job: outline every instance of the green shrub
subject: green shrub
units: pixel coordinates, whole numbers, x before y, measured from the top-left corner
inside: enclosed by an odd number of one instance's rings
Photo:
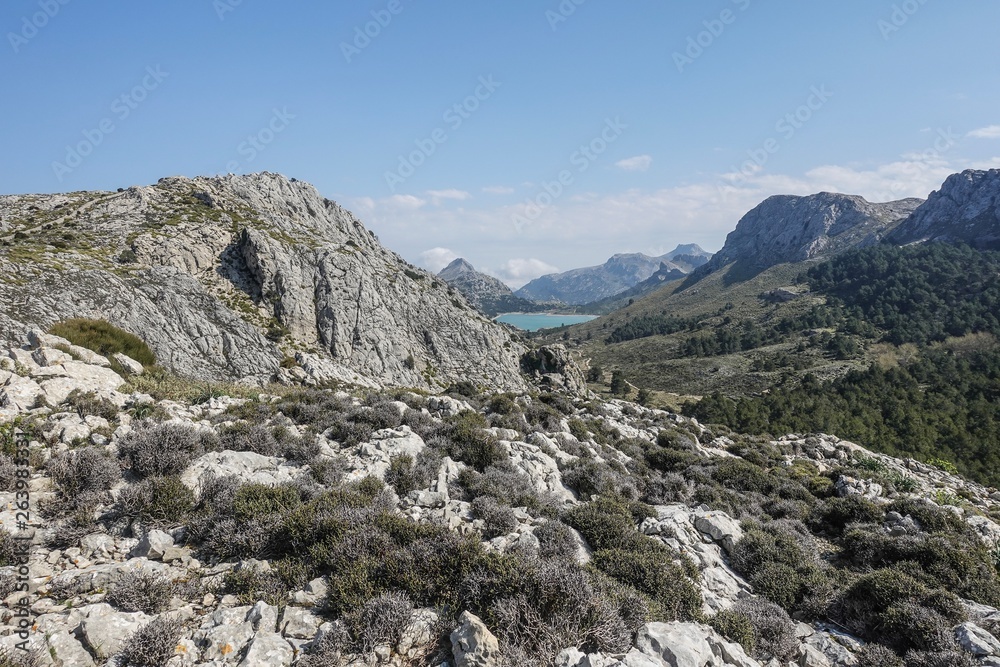
[[[276,514],[284,514],[298,507],[301,503],[299,491],[296,487],[288,484],[277,486],[250,483],[240,486],[235,495],[233,502],[233,514],[236,519],[246,521],[265,515]]]
[[[895,568],[884,568],[861,577],[843,593],[837,609],[838,621],[860,636],[889,643],[901,650],[934,646],[939,639],[941,622],[950,627],[965,620],[965,612],[959,597],[942,590],[933,590],[911,576]],[[934,612],[935,614],[918,618],[912,611],[914,606]]]
[[[178,476],[147,478],[138,483],[126,487],[120,492],[116,505],[119,515],[131,520],[135,519],[148,526],[163,527],[172,527],[182,524],[195,505],[194,493],[182,483]]]
[[[594,551],[592,565],[611,577],[648,595],[663,611],[667,620],[690,620],[700,618],[702,600],[698,587],[691,579],[698,571],[691,563],[687,568],[677,564],[678,554],[664,547],[637,552],[618,549],[607,549]],[[652,547],[662,546],[650,540]]]
[[[756,655],[756,640],[753,626],[747,616],[736,612],[730,609],[721,611],[709,620],[709,625],[727,639],[740,644],[749,655]]]
[[[283,607],[287,601],[288,589],[277,572],[273,570],[265,570],[255,564],[248,566],[242,565],[227,572],[223,578],[223,590],[228,594],[235,595],[243,605],[252,605],[261,600],[273,606]]]
[[[725,460],[718,465],[716,470],[713,474],[713,478],[725,487],[742,493],[754,492],[766,495],[773,493],[776,487],[776,476],[758,466],[740,459],[733,458]]]
[[[599,498],[591,502],[576,506],[565,515],[566,523],[577,529],[593,550],[626,548],[630,547],[643,548],[647,543],[654,544],[646,536],[639,534],[636,528],[636,519],[629,504],[620,500],[608,498]]]
[[[449,428],[447,434],[450,442],[447,453],[454,459],[468,464],[481,472],[488,467],[506,460],[508,454],[506,450],[497,439],[483,430],[488,427],[488,422],[481,414],[470,411],[466,411],[448,419]]]
[[[797,656],[799,647],[794,625],[785,610],[775,604],[757,599],[741,599],[729,610],[720,613],[709,622],[726,637],[738,642],[752,655],[762,661],[774,658],[783,664]]]
[[[6,528],[0,528],[0,567],[10,566],[17,564],[18,558],[17,556],[18,550],[17,542],[12,534]]]
[[[859,664],[868,667],[905,667],[903,660],[892,650],[881,644],[873,643],[868,643],[858,654],[858,658]]]
[[[80,417],[94,416],[103,418],[110,422],[116,421],[119,413],[119,407],[109,399],[100,396],[95,392],[84,392],[75,388],[66,399],[67,404],[74,408]]]
[[[64,338],[77,346],[86,348],[108,357],[116,353],[122,353],[146,366],[155,366],[156,357],[146,343],[138,337],[112,325],[106,321],[82,318],[76,318],[57,323],[50,328],[47,333]]]
[[[817,504],[809,520],[809,525],[817,532],[825,533],[832,536],[839,536],[843,533],[847,525],[854,523],[883,523],[885,516],[885,510],[877,504],[858,495],[853,495],[842,498],[829,498]]]

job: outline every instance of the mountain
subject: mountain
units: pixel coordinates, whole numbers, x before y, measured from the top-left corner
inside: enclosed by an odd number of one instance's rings
[[[580,306],[579,311],[583,313],[601,315],[609,313],[626,305],[630,302],[661,289],[668,283],[686,278],[690,274],[672,263],[662,262],[659,269],[647,279],[628,289],[606,298]],[[702,265],[708,260],[703,257],[689,256],[693,259],[702,259]]]
[[[738,279],[754,275],[774,265],[791,262],[798,262],[832,255],[854,247],[875,243],[910,215],[924,201],[917,199],[907,199],[886,203],[870,203],[862,197],[824,192],[807,196],[778,195],[770,197],[745,215],[729,235],[723,248],[703,267],[695,272],[694,277],[698,278],[734,263],[733,271]]]
[[[978,248],[1000,249],[1000,169],[986,170],[969,170],[950,176],[938,191],[933,192],[925,203],[887,236],[887,241],[899,245],[925,241],[963,242]]]
[[[145,339],[163,365],[180,374],[199,379],[265,382],[274,378],[436,387],[465,379],[493,386],[521,387],[520,357],[524,350],[505,329],[476,312],[457,291],[388,250],[350,212],[318,193],[312,186],[272,173],[210,178],[166,178],[151,186],[103,192],[0,196],[0,340],[18,341],[26,330],[74,317],[99,318]]]
[[[473,306],[483,313],[490,317],[509,312],[533,312],[545,308],[531,301],[515,296],[508,286],[498,279],[478,271],[466,260],[459,257],[438,273],[438,277],[446,282],[464,295]]]
[[[612,297],[648,279],[666,264],[668,270],[676,269],[686,274],[705,263],[711,255],[694,244],[678,245],[674,251],[658,257],[654,257],[640,253],[616,254],[603,265],[576,269],[562,273],[544,276],[530,282],[515,293],[519,297],[536,301],[555,301],[575,305],[587,304]]]

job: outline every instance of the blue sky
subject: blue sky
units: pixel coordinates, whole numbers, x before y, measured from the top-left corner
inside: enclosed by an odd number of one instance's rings
[[[259,0],[181,0],[147,3],[86,3],[81,0],[8,0],[0,9],[0,72],[7,93],[0,133],[0,192],[11,193],[107,189],[154,182],[162,176],[275,171],[304,180],[350,208],[389,246],[413,262],[433,268],[458,255],[516,285],[545,272],[601,262],[615,252],[661,253],[687,241],[718,249],[741,215],[769,194],[841,190],[879,200],[926,195],[954,170],[1000,166],[999,4],[968,0],[845,0],[834,3],[747,0],[478,2],[401,0],[278,3]]]

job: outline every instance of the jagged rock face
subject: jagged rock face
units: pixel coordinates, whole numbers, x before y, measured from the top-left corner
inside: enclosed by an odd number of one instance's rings
[[[970,170],[950,176],[938,191],[931,194],[926,202],[886,237],[888,241],[900,245],[926,241],[963,242],[980,249],[1000,249],[1000,170],[993,169],[988,171]]]
[[[515,312],[530,312],[540,309],[538,305],[531,301],[515,296],[509,287],[498,279],[478,271],[466,260],[460,258],[455,260],[439,273],[438,277],[443,280],[463,294],[473,306],[483,313],[491,317],[504,313]]]
[[[195,379],[265,381],[290,374],[279,366],[283,358],[296,356],[311,381],[340,380],[434,388],[464,379],[497,387],[520,388],[524,384],[517,367],[524,349],[505,330],[474,311],[459,293],[389,251],[350,213],[309,186],[271,173],[213,178],[167,178],[150,187],[135,187],[116,193],[95,192],[1,197],[0,213],[0,339],[16,343],[32,325],[43,328],[70,316],[100,318],[146,339],[164,366]]]
[[[572,270],[564,273],[547,275],[531,281],[514,294],[520,297],[537,301],[554,301],[576,305],[587,304],[614,296],[646,280],[666,266],[668,270],[676,270],[685,274],[704,263],[710,255],[694,244],[680,245],[675,251],[659,257],[652,257],[639,253],[615,255],[603,265]]]
[[[851,248],[876,242],[917,208],[923,200],[909,199],[886,203],[870,203],[862,197],[829,193],[821,193],[804,197],[784,195],[770,197],[744,216],[727,238],[725,245],[698,273],[712,272],[736,262],[749,271],[761,271],[777,264],[802,261],[835,254]]]

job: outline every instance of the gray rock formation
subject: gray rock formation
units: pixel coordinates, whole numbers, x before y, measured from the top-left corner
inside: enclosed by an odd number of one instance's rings
[[[576,269],[562,273],[544,276],[530,282],[515,293],[519,297],[540,301],[554,301],[576,305],[587,304],[617,295],[648,279],[658,272],[676,271],[683,275],[704,264],[711,256],[695,244],[679,245],[674,251],[658,257],[653,257],[639,253],[615,255],[603,265]]]
[[[888,235],[887,240],[898,245],[927,241],[962,242],[978,248],[989,249],[1000,249],[1000,168],[987,171],[969,170],[950,176],[938,191],[933,192],[925,203]]]
[[[277,378],[320,382],[336,380],[368,384],[391,384],[435,388],[463,379],[497,387],[522,388],[518,365],[523,349],[505,330],[476,312],[457,291],[389,251],[350,212],[320,195],[312,186],[269,173],[211,178],[167,178],[150,187],[132,187],[117,193],[95,192],[0,197],[0,340],[19,343],[27,330],[72,317],[100,318],[144,338],[162,365],[181,374],[202,380],[236,380],[258,383]]]
[[[829,193],[821,193],[804,197],[786,195],[772,196],[745,215],[727,238],[725,245],[705,266],[695,272],[695,276],[704,275],[735,263],[741,274],[752,275],[778,264],[830,256],[849,249],[877,242],[918,207],[923,200],[909,199],[886,203],[871,203],[858,196]]]
[[[532,301],[515,296],[508,286],[498,279],[478,271],[467,261],[461,258],[455,260],[439,273],[438,277],[443,280],[463,294],[476,309],[490,317],[505,313],[518,312],[534,312],[545,308]]]

